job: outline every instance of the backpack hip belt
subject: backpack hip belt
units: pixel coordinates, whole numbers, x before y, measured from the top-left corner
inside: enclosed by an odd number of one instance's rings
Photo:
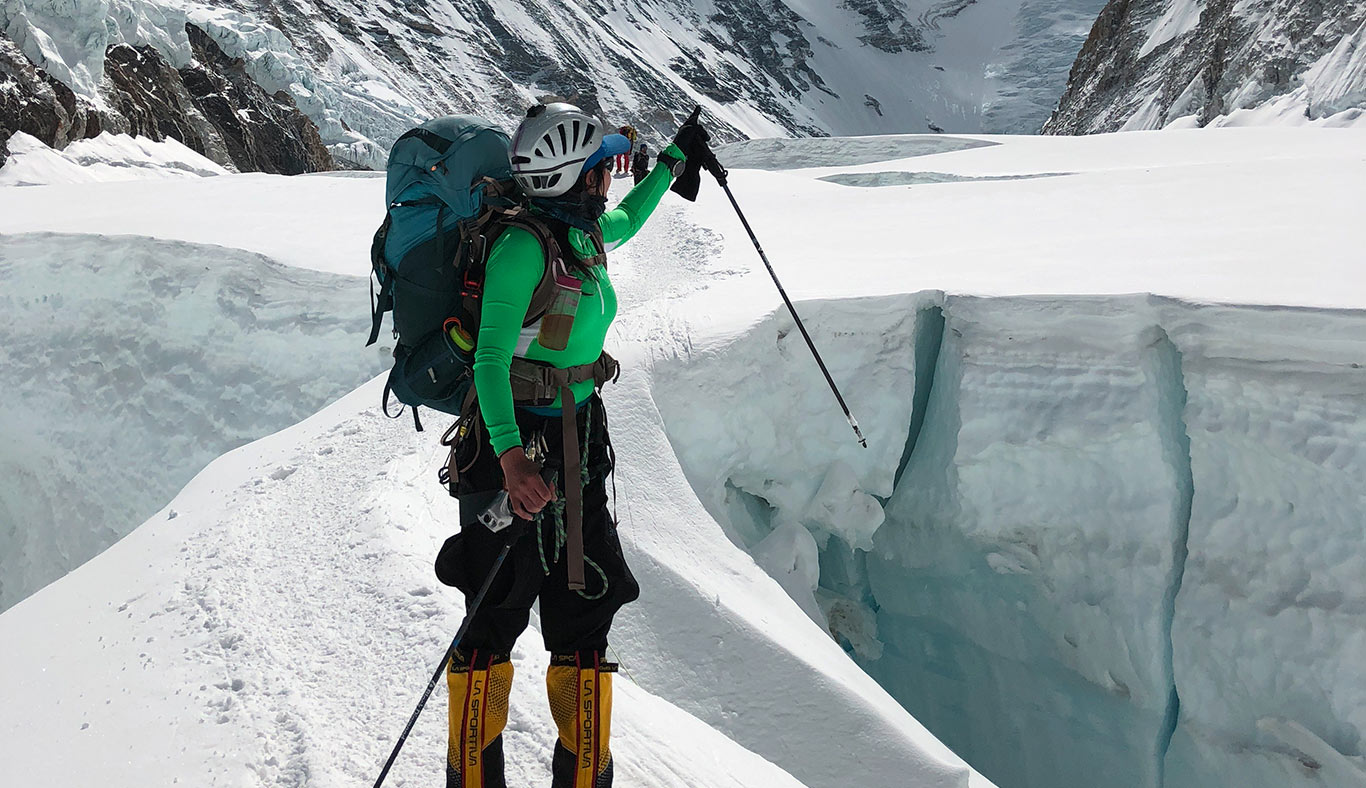
[[[620,373],[619,363],[605,351],[593,363],[561,368],[517,357],[513,358],[510,367],[510,380],[514,403],[522,405],[543,406],[551,403],[569,387],[593,379],[596,388],[600,388],[608,382],[615,382]],[[568,398],[572,404],[574,399],[571,391]]]

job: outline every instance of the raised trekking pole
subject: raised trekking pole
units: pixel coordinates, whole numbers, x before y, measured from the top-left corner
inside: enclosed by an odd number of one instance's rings
[[[775,284],[782,299],[788,309],[856,436],[859,443],[863,448],[867,449],[867,442],[815,345],[785,290],[768,258],[728,185],[728,171],[724,168],[711,150],[707,147],[706,158],[702,165],[716,180],[723,189]]]
[[[509,553],[513,543],[509,541],[504,546],[494,562],[483,584],[468,608],[461,625],[440,661],[419,702],[393,749],[374,784],[374,788],[380,788],[430,696],[446,668],[447,664],[469,627],[473,617],[491,586],[501,566]]]

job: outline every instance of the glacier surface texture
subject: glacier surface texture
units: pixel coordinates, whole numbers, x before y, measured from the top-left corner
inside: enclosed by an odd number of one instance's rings
[[[216,456],[295,423],[377,373],[385,362],[383,351],[356,352],[366,327],[364,283],[352,278],[278,265],[260,255],[212,246],[147,238],[37,233],[5,236],[0,251],[0,306],[8,316],[0,331],[0,367],[9,401],[0,418],[0,610],[4,610],[102,551],[149,517]]]
[[[1366,553],[1359,541],[1366,461],[1364,312],[1198,305],[1155,297],[980,298],[928,295],[803,304],[808,321],[854,396],[860,418],[906,439],[869,438],[874,457],[863,458],[829,401],[790,317],[771,317],[718,351],[658,367],[655,396],[689,479],[720,523],[859,663],[948,745],[1000,786],[1332,786],[1362,784],[1366,646]],[[742,405],[789,386],[804,392],[790,407],[768,411]],[[751,369],[717,407],[713,382]]]

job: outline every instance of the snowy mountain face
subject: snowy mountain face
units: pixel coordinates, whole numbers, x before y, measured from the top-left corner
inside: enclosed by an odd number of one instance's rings
[[[1046,133],[1071,134],[1164,128],[1174,126],[1297,124],[1351,125],[1366,122],[1366,3],[1359,0],[1112,0],[1102,12],[1073,69],[1066,92],[1045,129]]]
[[[333,169],[333,161],[311,121],[299,111],[287,92],[267,93],[245,73],[242,60],[227,57],[202,29],[178,19],[163,20],[161,47],[120,42],[111,17],[110,29],[64,30],[70,18],[51,23],[53,29],[87,35],[102,56],[72,66],[58,56],[62,49],[23,13],[12,18],[7,26],[0,10],[0,137],[9,138],[13,132],[24,132],[60,149],[74,139],[93,137],[103,131],[147,137],[155,141],[171,138],[233,170],[288,174]],[[37,68],[30,53],[36,48],[46,69]],[[140,24],[132,35],[136,41],[145,34]],[[18,34],[17,42],[6,31]]]
[[[695,103],[705,105],[720,138],[954,131],[1032,132],[1040,126],[1065,84],[1066,72],[1103,0],[848,0],[836,4],[803,0],[465,0],[406,0],[378,5],[344,0],[244,0],[212,5],[191,0],[86,0],[75,4],[36,0],[12,0],[0,8],[0,49],[9,72],[40,69],[73,90],[90,122],[52,120],[65,114],[33,79],[0,89],[50,106],[44,124],[0,112],[0,136],[19,129],[56,146],[102,128],[160,139],[170,135],[218,162],[242,170],[296,172],[338,166],[381,167],[391,141],[422,118],[471,111],[512,126],[531,102],[548,94],[569,97],[614,123],[634,124],[654,146],[668,139]],[[297,114],[307,115],[331,157],[320,152],[315,132]]]
[[[100,131],[99,117],[87,103],[81,102],[66,84],[37,68],[14,43],[0,32],[0,136],[7,140],[16,132],[24,132],[48,145],[61,148],[74,140],[98,135]],[[0,144],[0,167],[9,157],[9,144]]]

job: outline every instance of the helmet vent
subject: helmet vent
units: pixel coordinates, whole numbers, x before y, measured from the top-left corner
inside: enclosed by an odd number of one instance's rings
[[[542,140],[550,152],[551,156],[557,155],[553,140],[549,133],[548,133],[543,136]]]
[[[546,188],[553,188],[560,182],[561,178],[561,174],[557,174],[551,175],[547,184],[546,183]]]
[[[585,143],[592,139],[592,138],[596,132],[596,127],[592,123],[588,123],[585,130],[584,139]]]
[[[570,145],[567,136],[566,128],[564,124],[560,124],[557,128],[559,135],[562,148],[567,153],[570,149]]]
[[[587,142],[587,138],[585,137],[581,139],[579,135],[581,128],[581,121],[577,120],[573,120],[573,130],[572,137],[576,147],[583,145]]]

